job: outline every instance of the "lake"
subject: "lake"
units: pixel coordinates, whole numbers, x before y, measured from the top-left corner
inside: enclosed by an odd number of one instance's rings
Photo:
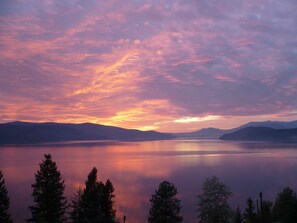
[[[164,180],[170,181],[177,187],[182,206],[181,214],[184,218],[185,223],[196,222],[197,196],[200,192],[205,178],[215,175],[231,188],[233,194],[230,204],[234,209],[238,204],[244,210],[247,197],[251,196],[254,200],[258,199],[259,192],[263,192],[264,199],[274,201],[275,197],[284,187],[289,186],[297,192],[297,144],[278,144],[259,142],[236,142],[213,140],[169,140],[167,141],[130,142],[89,142],[85,143],[77,142],[54,144],[46,144],[38,146],[14,146],[0,147],[0,168],[4,174],[11,201],[11,212],[15,222],[24,222],[24,218],[31,217],[27,207],[32,203],[31,195],[32,191],[31,185],[35,180],[34,176],[45,153],[50,153],[56,162],[66,184],[66,194],[69,200],[78,187],[83,186],[88,174],[93,167],[97,166],[99,180],[105,181],[109,178],[115,187],[117,216],[122,220],[123,216],[127,216],[127,223],[136,223],[147,222],[147,217],[150,205],[149,199],[158,187],[159,183]]]

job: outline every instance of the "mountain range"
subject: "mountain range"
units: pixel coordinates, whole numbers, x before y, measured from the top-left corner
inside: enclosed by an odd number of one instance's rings
[[[224,135],[225,134],[229,134],[248,127],[265,127],[275,129],[292,129],[297,128],[297,120],[288,122],[276,121],[272,121],[254,122],[250,122],[240,126],[236,128],[224,130],[225,129],[211,128],[204,128],[196,131],[190,132],[180,133],[176,133],[172,134],[176,137],[187,138],[205,138],[218,139]]]
[[[176,138],[196,138],[230,140],[239,140],[290,141],[297,141],[297,119],[296,121],[286,122],[276,121],[250,122],[236,128],[226,130],[215,128],[204,128],[196,131],[183,133],[162,133],[154,131],[143,131],[131,129],[127,129],[116,127],[89,123],[77,124],[51,123],[45,123],[13,122],[0,124],[0,145],[15,144],[28,144],[54,142],[75,141],[106,140],[133,141],[166,140]]]
[[[226,140],[245,141],[264,141],[285,142],[297,142],[297,128],[289,129],[278,129],[267,127],[262,127],[259,126],[255,127],[247,127],[243,128],[231,133],[224,134],[224,135],[219,138],[222,140]]]
[[[0,124],[0,145],[7,144],[29,144],[51,142],[76,141],[93,140],[114,140],[129,141],[152,140],[158,140],[171,139],[175,137],[169,134],[161,133],[154,131],[143,131],[130,129],[126,129],[117,127],[94,124],[89,123],[77,124],[48,123],[40,123],[18,122],[9,122],[11,123]]]

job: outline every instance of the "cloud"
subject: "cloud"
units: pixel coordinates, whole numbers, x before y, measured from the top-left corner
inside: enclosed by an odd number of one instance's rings
[[[33,1],[2,1],[0,9],[0,78],[1,122],[13,120],[37,121],[100,122],[138,129],[155,129],[166,131],[177,128],[188,129],[197,128],[205,123],[221,123],[224,117],[273,117],[292,118],[292,111],[297,111],[296,102],[297,56],[296,27],[297,6],[293,0],[229,1],[202,0],[198,1],[161,0],[157,3],[152,1],[84,1],[80,0],[59,2],[51,1]],[[218,119],[199,122],[207,114]]]
[[[173,121],[176,123],[184,123],[199,122],[203,121],[216,120],[220,118],[219,116],[209,115],[208,116],[200,117],[184,117]]]

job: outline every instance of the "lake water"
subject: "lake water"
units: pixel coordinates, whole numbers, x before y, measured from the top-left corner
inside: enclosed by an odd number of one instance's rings
[[[264,199],[274,201],[275,195],[288,185],[297,192],[297,145],[289,144],[275,144],[256,142],[230,142],[214,140],[169,140],[167,141],[133,142],[72,143],[56,145],[0,147],[0,168],[4,173],[11,202],[11,212],[15,222],[24,222],[24,218],[31,217],[27,207],[32,203],[31,195],[32,191],[31,184],[35,182],[34,176],[45,153],[51,153],[52,157],[56,162],[66,184],[66,194],[69,200],[79,186],[83,186],[88,174],[93,167],[97,167],[99,175],[99,180],[105,181],[109,178],[115,187],[117,216],[122,220],[124,214],[128,217],[126,223],[136,223],[147,222],[147,217],[150,205],[149,200],[161,181],[167,180],[175,184],[178,189],[179,195],[183,206],[181,212],[185,223],[196,222],[197,196],[200,192],[204,178],[216,175],[231,188],[233,195],[230,201],[232,207],[235,208],[239,204],[244,210],[246,198],[250,196],[256,200],[259,192],[263,192]]]

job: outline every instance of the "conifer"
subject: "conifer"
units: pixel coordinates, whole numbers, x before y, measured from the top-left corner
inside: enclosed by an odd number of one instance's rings
[[[150,201],[151,203],[151,207],[149,212],[148,221],[151,223],[180,223],[184,220],[183,219],[179,214],[181,207],[180,201],[176,196],[178,192],[177,191],[176,187],[171,183],[167,181],[163,181],[159,186],[158,190],[156,190],[155,194],[151,197]]]
[[[6,187],[5,184],[5,180],[2,172],[0,169],[0,222],[3,223],[12,223],[11,215],[8,212],[10,204],[10,200],[8,196],[8,192]]]
[[[50,154],[45,154],[44,157],[45,158],[39,165],[39,169],[35,175],[35,182],[36,183],[32,184],[33,191],[32,195],[34,200],[34,205],[30,206],[29,207],[32,217],[26,221],[30,222],[49,222],[62,223],[66,222],[65,214],[67,207],[67,201],[64,195],[65,186],[61,174],[57,168],[56,163],[52,161],[52,158]]]

